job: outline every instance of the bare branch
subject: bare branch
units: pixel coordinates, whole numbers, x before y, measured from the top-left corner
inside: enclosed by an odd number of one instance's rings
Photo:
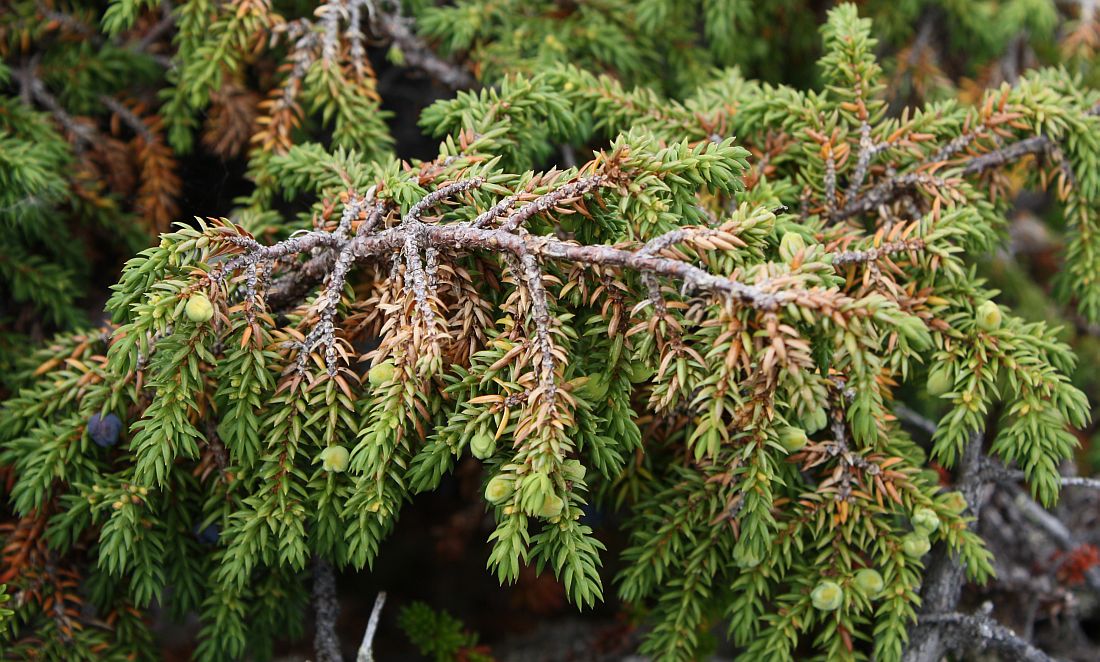
[[[147,143],[151,143],[155,141],[155,137],[143,121],[132,111],[126,106],[114,98],[108,95],[101,95],[100,100],[103,104],[118,116],[134,133],[138,135]]]
[[[846,199],[853,199],[864,182],[872,159],[886,148],[886,144],[877,144],[872,140],[870,124],[863,120],[860,127],[860,146],[856,166],[850,178],[850,182],[846,192]]]
[[[977,174],[996,167],[1012,162],[1029,155],[1044,153],[1053,147],[1054,143],[1051,139],[1044,135],[1040,135],[1024,139],[1001,148],[975,157],[967,161],[963,168],[962,173],[968,175]]]
[[[644,250],[629,250],[608,245],[582,245],[553,238],[514,233],[508,230],[538,212],[552,208],[552,204],[535,202],[523,207],[498,229],[479,227],[487,216],[481,215],[471,223],[440,225],[423,224],[419,219],[427,209],[447,198],[480,185],[477,179],[456,182],[431,192],[408,212],[400,225],[372,234],[359,234],[346,246],[356,258],[378,257],[404,248],[409,233],[422,234],[428,246],[467,250],[506,251],[519,258],[525,255],[575,264],[624,268],[674,279],[682,283],[686,291],[707,292],[733,298],[744,304],[763,310],[774,310],[807,292],[769,291],[769,281],[758,285],[748,285],[728,277],[716,275],[681,260],[650,255]],[[248,249],[249,253],[233,258],[211,276],[216,278],[254,262],[305,252],[319,247],[340,248],[344,245],[336,234],[313,232],[297,236],[269,247],[263,247],[251,239],[239,238],[228,239]],[[330,252],[313,258],[297,269],[295,273],[277,281],[268,296],[268,304],[275,310],[301,295],[322,278],[331,267],[333,257]],[[601,182],[589,177],[576,187],[563,187],[540,198],[555,203],[596,187]],[[507,199],[491,208],[490,213],[508,207]]]
[[[374,13],[373,27],[375,32],[388,39],[401,50],[404,60],[408,65],[421,70],[444,85],[455,90],[470,89],[478,86],[476,79],[465,69],[440,57],[414,32],[411,18],[403,16],[395,10],[379,10]]]
[[[1092,489],[1100,489],[1100,478],[1076,477],[1062,477],[1061,482],[1063,486],[1082,487]]]
[[[95,142],[96,132],[93,128],[76,121],[61,105],[59,101],[50,93],[41,79],[34,73],[35,63],[33,62],[27,66],[13,72],[20,81],[23,87],[35,101],[49,110],[59,124],[74,137],[74,150],[79,153],[89,145]]]
[[[1080,487],[1088,489],[1100,489],[1100,478],[1068,476],[1062,476],[1059,481],[1063,487]],[[1017,481],[1026,480],[1026,476],[1023,471],[1003,469],[995,475],[995,479],[1000,480]]]
[[[383,591],[378,594],[374,603],[365,633],[357,654],[356,662],[374,662],[372,647],[373,642],[378,626],[382,609],[386,599],[386,593]]]
[[[945,185],[943,180],[926,173],[914,172],[890,177],[882,181],[865,194],[849,201],[847,205],[830,216],[833,220],[841,220],[870,211],[893,200],[904,191],[920,184],[925,184],[938,187]]]
[[[463,192],[477,188],[484,184],[484,179],[476,177],[469,179],[456,181],[440,187],[428,194],[414,205],[404,217],[402,223],[407,224],[421,220],[421,216],[429,209],[446,200],[454,197]]]
[[[1022,662],[1052,662],[1056,660],[1022,639],[1009,629],[988,616],[980,615],[969,615],[952,612],[921,617],[920,623],[925,626],[934,625],[936,630],[943,633],[950,642],[950,649],[957,651],[963,651],[974,648],[978,648],[984,651],[994,650],[1004,655],[1003,659],[1018,660]]]
[[[924,416],[912,409],[902,404],[896,404],[894,407],[894,413],[899,420],[923,431],[930,435],[934,435],[938,426],[934,421]]]

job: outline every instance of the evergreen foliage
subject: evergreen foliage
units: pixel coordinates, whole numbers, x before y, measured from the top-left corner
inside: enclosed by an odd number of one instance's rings
[[[662,660],[695,659],[708,629],[719,622],[747,660],[901,658],[917,618],[929,547],[960,557],[970,582],[988,581],[994,569],[962,492],[945,486],[935,467],[956,468],[968,447],[988,436],[987,455],[1020,471],[1033,497],[1052,506],[1091,409],[1075,375],[1077,357],[1058,328],[1015,314],[990,280],[987,257],[1004,245],[1016,192],[1047,190],[1064,237],[1057,310],[1100,324],[1100,91],[1082,18],[1061,16],[1052,2],[864,2],[882,31],[852,3],[831,7],[816,39],[811,3],[665,0],[404,2],[232,0],[65,2],[17,1],[0,18],[1,82],[12,94],[0,99],[0,219],[10,239],[0,258],[6,330],[27,334],[9,310],[33,309],[39,334],[63,329],[5,374],[13,389],[0,414],[0,456],[13,516],[5,525],[1,580],[15,598],[3,623],[6,655],[50,659],[148,659],[156,656],[147,610],[158,604],[173,618],[199,613],[198,660],[269,659],[275,637],[301,636],[313,557],[344,570],[369,570],[413,495],[434,489],[466,457],[482,464],[485,507],[495,523],[486,567],[505,585],[527,564],[555,576],[578,609],[616,598],[646,610],[643,653]],[[371,35],[387,41],[389,61],[422,69],[464,91],[430,105],[418,122],[439,150],[426,160],[397,158],[368,50]],[[935,65],[903,51],[882,59],[877,52],[915,37],[903,24],[940,11],[958,28],[950,43],[979,39],[967,75],[1002,66],[998,55],[1023,33],[1058,65],[959,88]],[[252,188],[226,217],[179,222],[177,159],[197,150],[247,161]],[[76,231],[126,236],[135,248],[106,304],[107,319],[91,324],[78,303],[89,262],[65,238]],[[402,612],[401,626],[439,660],[477,643],[453,618],[417,604]],[[617,577],[603,571],[606,549],[584,516],[595,508],[621,511],[628,542]],[[939,418],[929,443],[915,441],[893,413],[898,402]],[[815,70],[797,63],[816,52]]]
[[[491,657],[476,650],[478,637],[464,628],[463,623],[446,612],[437,612],[423,602],[413,602],[402,609],[398,619],[401,628],[412,643],[417,646],[420,653],[438,662],[451,662],[455,660],[467,660],[471,662],[487,662]]]

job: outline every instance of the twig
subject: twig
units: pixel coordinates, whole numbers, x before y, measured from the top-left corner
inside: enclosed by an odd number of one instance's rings
[[[921,625],[936,625],[934,629],[945,634],[950,641],[949,648],[958,651],[977,647],[983,650],[994,650],[1002,654],[1004,659],[1026,662],[1051,662],[1055,659],[1019,637],[1011,630],[985,615],[969,615],[954,612],[921,616]]]
[[[173,5],[170,0],[163,0],[160,4],[161,14],[161,19],[134,45],[134,49],[140,52],[145,52],[162,36],[173,28],[175,20],[174,16]]]
[[[967,175],[976,174],[1005,164],[1016,160],[1028,155],[1043,153],[1047,151],[1054,145],[1054,141],[1044,135],[1038,135],[1018,141],[1007,146],[975,157],[967,161],[963,168],[962,172]]]
[[[926,246],[923,239],[918,238],[888,242],[877,247],[865,250],[844,251],[833,254],[832,261],[833,266],[839,266],[851,264],[873,262],[883,257],[898,253],[923,250]]]
[[[94,143],[96,135],[95,130],[78,122],[62,107],[60,103],[48,90],[42,80],[37,77],[33,70],[36,64],[32,63],[26,67],[18,70],[15,73],[23,86],[37,102],[48,109],[62,126],[74,136],[75,140],[74,149],[78,152],[82,151],[85,147]]]
[[[1081,542],[1059,518],[1045,509],[1029,496],[1026,491],[1014,484],[1005,485],[1013,496],[1013,504],[1022,516],[1048,536],[1058,547],[1067,552],[1077,549]],[[1091,567],[1084,573],[1087,584],[1094,590],[1100,591],[1100,568]],[[1002,470],[995,474],[993,479],[1002,482],[1022,480],[1024,476],[1023,472]],[[1084,481],[1085,487],[1100,488],[1100,481],[1094,479],[1067,477],[1062,477],[1062,485],[1083,484],[1078,481]]]
[[[377,596],[374,604],[372,610],[365,633],[357,654],[356,662],[374,662],[372,648],[373,641],[378,626],[382,609],[386,599],[386,593],[382,590]]]
[[[904,422],[929,434],[934,435],[938,428],[935,422],[903,404],[895,404],[894,413],[900,421]]]
[[[1062,476],[1059,481],[1063,487],[1071,486],[1092,489],[1100,489],[1100,478],[1082,477],[1066,476]],[[1025,480],[1027,475],[1022,471],[1015,471],[1005,470],[996,477],[1000,480],[1013,480],[1011,481]]]
[[[861,124],[860,131],[859,153],[857,159],[857,163],[850,180],[845,197],[850,200],[855,197],[866,179],[871,161],[875,156],[886,148],[887,144],[876,144],[871,137],[871,125],[864,120]]]
[[[314,648],[318,662],[343,662],[340,643],[336,630],[336,623],[339,613],[339,606],[336,596],[336,580],[332,564],[318,556],[314,559],[313,568],[314,581],[312,594],[315,613],[315,625]]]
[[[1067,550],[1072,549],[1076,546],[1071,532],[1060,520],[1029,497],[1027,493],[1016,485],[1011,485],[1009,490],[1012,494],[1012,503],[1024,518],[1042,530],[1062,548]]]
[[[943,180],[920,171],[911,171],[884,179],[866,193],[849,201],[845,207],[830,215],[833,220],[841,220],[860,214],[865,213],[897,198],[901,192],[920,184],[944,185]],[[1045,135],[1039,135],[1023,139],[987,153],[972,157],[963,162],[961,172],[965,176],[975,175],[1017,160],[1029,155],[1046,153],[1057,148],[1057,142]],[[930,161],[919,163],[918,168],[934,163],[939,157],[952,153],[951,150],[960,149],[970,141],[963,134],[957,143],[950,143],[948,147],[937,153]],[[1100,115],[1100,104],[1096,104],[1084,113],[1089,116]]]
[[[558,188],[513,212],[501,225],[501,229],[512,232],[521,227],[532,217],[549,210],[566,199],[577,197],[583,195],[600,186],[607,180],[602,176],[597,175],[590,177],[582,178]]]
[[[133,132],[141,137],[147,145],[153,143],[156,139],[144,122],[132,111],[122,103],[109,95],[101,95],[100,100],[105,106],[117,115],[126,124],[130,127]]]
[[[452,89],[459,90],[474,88],[478,86],[476,79],[465,69],[440,57],[416,35],[412,27],[412,19],[404,16],[395,11],[377,10],[374,14],[373,26],[376,32],[392,41],[401,51],[407,64],[422,70],[434,79]]]
[[[1061,482],[1062,486],[1067,486],[1082,487],[1092,489],[1100,489],[1100,479],[1096,478],[1080,477],[1062,477]]]

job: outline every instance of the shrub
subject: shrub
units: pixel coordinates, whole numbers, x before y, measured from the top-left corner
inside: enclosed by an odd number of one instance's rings
[[[850,3],[830,9],[818,43],[787,43],[784,33],[810,20],[803,3],[681,2],[405,2],[417,28],[388,4],[355,0],[322,4],[315,22],[294,2],[190,0],[159,19],[150,2],[119,0],[101,16],[77,2],[71,15],[23,1],[0,22],[11,85],[25,81],[37,111],[15,96],[0,101],[0,157],[14,164],[0,176],[0,200],[40,199],[63,209],[81,195],[64,164],[90,161],[79,149],[130,151],[159,206],[140,213],[154,230],[176,215],[173,186],[147,183],[187,151],[200,148],[231,159],[247,153],[251,189],[228,216],[176,225],[126,263],[99,328],[67,331],[48,340],[24,365],[0,417],[0,439],[12,510],[0,578],[17,597],[8,629],[11,654],[108,658],[155,656],[145,611],[157,602],[171,615],[200,614],[198,659],[269,658],[275,637],[300,634],[313,558],[349,571],[369,568],[412,495],[433,490],[467,456],[482,464],[485,507],[494,521],[488,567],[502,583],[515,582],[526,564],[554,574],[580,609],[612,597],[649,610],[642,652],[660,660],[697,657],[705,630],[721,622],[746,659],[786,659],[812,650],[831,659],[901,659],[922,606],[953,612],[928,596],[931,584],[989,580],[992,556],[972,527],[993,461],[1017,468],[1034,498],[1053,506],[1090,407],[1071,379],[1077,358],[1053,327],[1015,315],[986,277],[1020,190],[1047,190],[1064,233],[1058,304],[1092,323],[1100,321],[1100,101],[1089,53],[1064,42],[1063,67],[1038,69],[971,94],[897,59],[885,76],[872,26]],[[423,70],[461,92],[428,106],[418,122],[439,148],[430,159],[396,158],[363,29],[389,42],[389,60]],[[979,71],[1020,35],[979,22],[992,3],[939,3],[960,35],[983,36],[970,64]],[[622,568],[609,588],[600,572],[607,551],[583,515],[595,506],[624,512]],[[1043,47],[1053,47],[1053,3],[1007,2],[1006,15]],[[97,39],[120,64],[61,85],[54,78]],[[917,443],[894,415],[894,402],[939,417],[928,444]],[[463,647],[475,640],[421,606],[404,612],[404,628],[446,627]],[[49,263],[34,273],[67,296],[71,287]],[[81,123],[37,90],[60,86]],[[923,560],[931,544],[954,576],[929,572]],[[170,69],[151,71],[168,43],[161,20],[173,27]],[[817,74],[797,65],[797,55],[821,50]],[[34,231],[49,234],[61,221],[43,209]],[[926,17],[930,3],[908,1],[897,12]],[[157,111],[118,100],[141,89]],[[102,443],[109,417],[121,422],[117,443]],[[883,38],[902,43],[906,29],[888,23]],[[894,19],[887,3],[868,2],[868,11]],[[85,601],[108,627],[88,627]],[[957,469],[951,492],[936,468]],[[96,198],[123,204],[126,187]]]

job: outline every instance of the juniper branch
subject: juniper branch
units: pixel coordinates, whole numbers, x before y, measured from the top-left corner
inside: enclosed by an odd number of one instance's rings
[[[599,175],[576,180],[540,197],[511,214],[505,222],[501,224],[501,229],[510,232],[522,227],[528,220],[538,214],[548,211],[558,204],[568,199],[584,195],[605,183],[606,178]]]
[[[880,246],[866,250],[844,251],[833,254],[832,260],[833,266],[841,266],[851,264],[873,262],[883,257],[894,254],[912,251],[922,250],[925,246],[924,239],[901,240],[885,243]]]
[[[915,170],[887,178],[862,195],[850,200],[844,208],[829,216],[837,221],[868,212],[895,199],[903,192],[919,184],[930,184],[942,187],[945,181],[919,170],[931,164],[941,162],[969,144],[973,138],[964,134],[943,148],[930,159],[918,165]],[[1057,142],[1045,135],[1038,135],[1020,140],[995,150],[969,158],[961,164],[960,173],[965,176],[972,176],[1016,161],[1030,155],[1045,154],[1057,148]],[[1100,115],[1100,103],[1085,112],[1087,116]]]

